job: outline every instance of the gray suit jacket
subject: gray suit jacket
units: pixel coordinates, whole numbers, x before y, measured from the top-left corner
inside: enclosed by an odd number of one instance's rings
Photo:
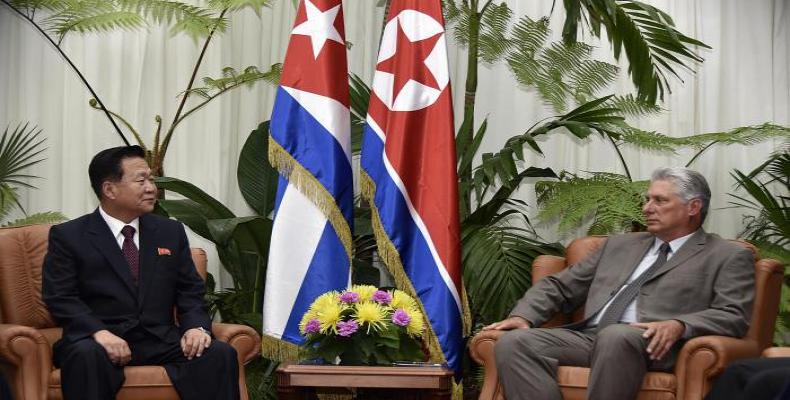
[[[640,322],[647,322],[674,319],[684,322],[691,330],[691,336],[716,334],[737,337],[743,337],[748,329],[754,293],[754,257],[749,250],[700,229],[644,284],[637,298],[637,317]],[[585,304],[585,320],[596,314],[623,285],[654,242],[654,235],[647,233],[630,233],[610,237],[599,249],[577,264],[535,283],[517,303],[510,315],[523,317],[534,326],[539,326],[559,312],[570,312]]]

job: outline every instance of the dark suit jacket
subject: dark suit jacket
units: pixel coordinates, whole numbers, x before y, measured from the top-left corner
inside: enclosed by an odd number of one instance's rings
[[[700,229],[643,285],[637,297],[637,317],[640,323],[674,319],[684,322],[691,330],[691,336],[707,335],[711,334],[741,337],[747,333],[754,294],[754,256],[749,250]],[[585,320],[595,315],[623,285],[653,244],[656,237],[648,233],[632,233],[610,237],[599,249],[577,264],[536,283],[515,306],[510,315],[523,317],[535,326],[541,325],[558,312],[570,312],[585,304]]]
[[[139,326],[167,343],[177,343],[185,331],[191,328],[202,327],[210,332],[210,322],[203,299],[205,287],[195,268],[184,229],[181,223],[151,214],[139,217],[139,261],[140,273],[138,286],[134,283],[128,265],[116,240],[98,210],[92,213],[51,228],[48,251],[43,264],[42,292],[44,300],[51,314],[64,330],[63,338],[72,342],[87,337],[104,328],[121,337],[133,328]],[[178,317],[179,325],[174,322],[174,306]]]

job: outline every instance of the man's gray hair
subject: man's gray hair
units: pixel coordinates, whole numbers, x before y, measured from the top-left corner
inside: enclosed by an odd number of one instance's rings
[[[693,199],[700,199],[702,204],[701,211],[701,222],[704,222],[708,212],[711,195],[711,191],[707,182],[703,175],[696,171],[686,168],[674,167],[676,168],[660,168],[654,171],[651,177],[651,182],[661,180],[671,181],[676,186],[679,196],[687,203]]]

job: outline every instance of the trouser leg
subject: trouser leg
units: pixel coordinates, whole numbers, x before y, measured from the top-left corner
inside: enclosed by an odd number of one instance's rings
[[[201,356],[189,360],[184,356],[179,343],[168,344],[160,342],[154,337],[132,344],[133,364],[152,364],[163,365],[172,383],[182,400],[236,400],[240,398],[239,385],[239,374],[236,350],[227,343],[214,340],[208,348],[204,350]]]
[[[790,378],[790,358],[761,358],[759,359],[749,359],[738,361],[728,366],[722,375],[716,379],[712,388],[705,399],[710,400],[751,399],[758,400],[766,399],[771,400],[778,395]]]
[[[508,400],[532,399],[549,400],[560,400],[562,396],[556,381],[556,373],[559,365],[570,365],[587,366],[594,339],[593,335],[566,329],[538,329],[520,329],[509,331],[499,338],[495,347],[495,355],[498,372]]]
[[[592,400],[635,399],[641,387],[644,376],[648,369],[664,371],[669,370],[674,366],[677,355],[678,343],[666,354],[662,360],[651,361],[646,351],[648,340],[642,337],[644,330],[623,324],[617,324],[606,327],[597,333],[592,354],[587,399]]]
[[[113,364],[109,358],[104,348],[91,338],[85,338],[76,342],[60,341],[56,344],[54,349],[56,366],[61,368],[61,384],[64,400],[109,400],[114,399],[117,392],[124,382],[123,368]]]

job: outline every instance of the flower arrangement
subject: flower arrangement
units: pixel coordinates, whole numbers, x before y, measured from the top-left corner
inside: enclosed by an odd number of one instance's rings
[[[312,304],[301,320],[299,332],[307,338],[305,346],[311,355],[333,363],[339,359],[341,364],[354,365],[390,364],[396,361],[423,361],[425,357],[421,345],[421,339],[425,326],[425,321],[416,301],[405,292],[398,290],[382,290],[370,285],[354,285],[351,289],[342,292],[332,291],[319,296]]]

